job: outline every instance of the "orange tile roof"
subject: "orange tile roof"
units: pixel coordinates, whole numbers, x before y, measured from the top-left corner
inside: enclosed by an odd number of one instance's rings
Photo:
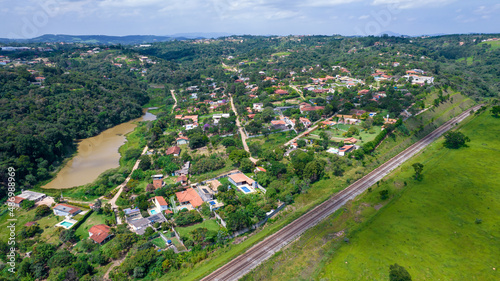
[[[155,200],[159,203],[160,206],[168,206],[168,205],[163,196],[155,196]]]
[[[200,206],[203,202],[203,200],[193,188],[189,188],[185,190],[180,192],[176,192],[176,196],[179,202],[190,202],[191,205],[195,208]]]
[[[252,185],[254,181],[255,180],[253,180],[242,173],[237,173],[239,174],[235,174],[229,175],[229,179],[230,178],[235,182],[237,183],[242,182],[247,182],[247,184]]]
[[[90,228],[89,231],[92,235],[90,237],[91,239],[100,244],[101,243],[109,236],[110,232],[110,227],[104,224],[99,224],[101,225],[95,225]]]

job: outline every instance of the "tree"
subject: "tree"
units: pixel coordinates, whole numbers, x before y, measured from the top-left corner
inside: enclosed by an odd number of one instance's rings
[[[493,116],[498,118],[500,115],[500,106],[493,106],[491,110],[491,112],[493,115]]]
[[[389,192],[386,188],[385,190],[383,190],[379,192],[380,196],[381,201],[382,200],[386,200],[389,196]]]
[[[412,165],[415,171],[414,178],[417,180],[421,181],[423,177],[422,172],[424,165],[420,163],[415,163]]]
[[[31,209],[35,204],[34,205],[34,201],[28,200],[23,200],[20,205],[22,209],[23,208],[25,210]]]
[[[407,270],[403,267],[396,263],[392,265],[390,265],[389,270],[390,268],[389,275],[390,281],[410,281],[412,280],[410,275]]]
[[[240,162],[240,168],[243,173],[247,173],[252,172],[254,166],[252,162],[249,158],[242,158]]]
[[[385,120],[384,120],[383,116],[379,115],[375,115],[377,116],[373,117],[373,125],[383,125]]]
[[[304,169],[303,173],[303,177],[304,179],[308,179],[312,182],[314,182],[318,180],[323,174],[326,163],[324,160],[314,160],[308,163],[307,163]]]
[[[301,148],[306,146],[306,141],[303,139],[298,139],[297,142],[298,147],[299,147]]]
[[[470,142],[470,139],[462,133],[458,132],[454,131],[456,132],[447,132],[445,135],[445,139],[444,146],[448,148],[455,149],[457,149],[461,147],[466,146],[466,142]]]
[[[35,210],[35,219],[38,219],[43,217],[51,213],[52,212],[50,208],[48,206],[44,205],[39,205]]]

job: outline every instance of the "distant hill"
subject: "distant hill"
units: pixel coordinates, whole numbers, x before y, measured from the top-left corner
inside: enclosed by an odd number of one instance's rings
[[[178,40],[184,40],[189,38],[183,37],[160,36],[150,35],[136,35],[118,36],[96,35],[80,35],[46,34],[41,36],[33,38],[27,39],[16,39],[0,38],[0,42],[7,43],[17,42],[20,43],[30,43],[53,42],[78,43],[101,44],[137,44],[169,41],[177,39]]]
[[[38,37],[27,39],[18,39],[0,38],[0,43],[31,43],[54,42],[77,43],[102,44],[122,44],[127,45],[148,43],[161,42],[176,40],[201,39],[208,38],[216,38],[231,35],[228,33],[214,33],[180,33],[172,35],[163,36],[149,35],[135,35],[119,36],[97,35],[75,35],[53,34],[46,34]]]

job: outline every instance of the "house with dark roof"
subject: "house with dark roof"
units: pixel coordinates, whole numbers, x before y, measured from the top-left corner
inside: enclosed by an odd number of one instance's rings
[[[104,224],[98,224],[100,225],[95,225],[90,228],[89,231],[89,238],[93,240],[96,244],[102,245],[108,241],[113,237],[113,234],[111,234],[110,227]]]
[[[62,203],[61,203],[54,206],[53,209],[54,214],[58,216],[73,216],[81,212],[81,209],[77,207]]]
[[[341,156],[343,156],[347,153],[353,151],[355,147],[354,145],[344,145],[343,147],[339,148],[338,154]]]
[[[163,214],[162,213],[158,213],[149,217],[136,219],[137,220],[128,221],[129,225],[133,230],[135,232],[140,235],[143,235],[148,227],[153,227],[153,225],[157,222],[161,224],[162,222],[166,222],[167,221]]]

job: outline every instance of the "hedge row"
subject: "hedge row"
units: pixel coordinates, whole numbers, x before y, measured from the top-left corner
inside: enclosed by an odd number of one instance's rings
[[[93,210],[89,210],[84,216],[83,218],[76,223],[75,224],[72,228],[75,232],[76,232],[76,231],[80,225],[84,223],[89,216],[93,213]]]
[[[393,126],[391,125],[388,126],[377,135],[373,141],[368,142],[363,145],[363,150],[365,154],[369,153],[375,150],[375,149],[380,142],[395,128],[401,125],[402,123],[402,119],[398,119],[396,123]]]

